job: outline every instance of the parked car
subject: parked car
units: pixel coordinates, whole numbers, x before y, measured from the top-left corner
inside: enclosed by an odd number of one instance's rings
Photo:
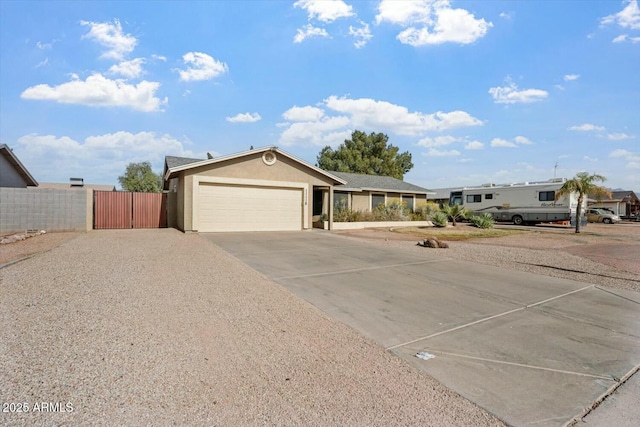
[[[588,209],[587,214],[587,221],[596,223],[601,222],[607,224],[617,223],[621,221],[620,217],[609,212],[601,209]]]

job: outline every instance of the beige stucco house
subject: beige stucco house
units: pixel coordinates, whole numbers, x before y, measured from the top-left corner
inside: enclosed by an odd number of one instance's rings
[[[393,200],[404,201],[411,207],[426,199],[427,190],[393,178],[325,171],[294,156],[276,147],[264,147],[226,156],[203,160],[169,156],[165,158],[164,181],[164,190],[168,192],[167,207],[168,226],[177,228],[183,231],[212,232],[247,231],[281,231],[310,229],[323,213],[329,220],[329,227],[332,228],[334,206],[341,202],[355,210],[370,210],[380,203],[387,203]]]

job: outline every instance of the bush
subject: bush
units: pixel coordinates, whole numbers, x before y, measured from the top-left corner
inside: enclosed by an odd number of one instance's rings
[[[431,220],[435,226],[440,227],[446,227],[448,220],[448,216],[444,212],[438,211],[431,215]]]
[[[432,220],[432,216],[437,212],[441,210],[438,205],[434,203],[430,202],[422,202],[417,205],[412,216],[412,220],[419,221],[425,221]]]
[[[374,221],[407,221],[410,219],[406,205],[394,201],[386,204],[382,204],[377,206],[373,211]]]
[[[491,214],[485,213],[481,215],[474,215],[470,217],[470,221],[473,226],[480,228],[485,229],[494,227],[494,220]]]

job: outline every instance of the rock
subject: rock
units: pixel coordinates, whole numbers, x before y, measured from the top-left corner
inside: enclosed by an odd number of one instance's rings
[[[431,248],[449,248],[449,245],[445,242],[441,241],[436,238],[432,237],[430,237],[416,244],[419,246]]]
[[[42,230],[41,229],[40,234],[46,234],[47,233],[46,230]]]

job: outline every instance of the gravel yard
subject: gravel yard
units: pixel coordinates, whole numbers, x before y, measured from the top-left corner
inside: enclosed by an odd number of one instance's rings
[[[350,238],[366,239],[373,243],[396,247],[413,252],[429,251],[440,256],[465,260],[538,274],[580,281],[615,288],[640,292],[640,224],[632,224],[609,225],[589,224],[586,232],[577,235],[568,229],[542,229],[527,233],[495,238],[473,239],[449,242],[450,249],[426,249],[415,245],[421,238],[380,229],[371,229],[341,232],[340,235]],[[467,227],[462,224],[457,227]]]
[[[56,248],[0,269],[0,403],[28,403],[31,413],[0,412],[0,425],[116,424],[281,425],[503,425],[500,421],[408,364],[285,290],[197,235],[185,235],[171,229],[102,231],[75,236]],[[66,412],[32,412],[36,403],[59,403]],[[41,244],[48,234],[15,245]],[[2,256],[10,258],[2,247]]]

